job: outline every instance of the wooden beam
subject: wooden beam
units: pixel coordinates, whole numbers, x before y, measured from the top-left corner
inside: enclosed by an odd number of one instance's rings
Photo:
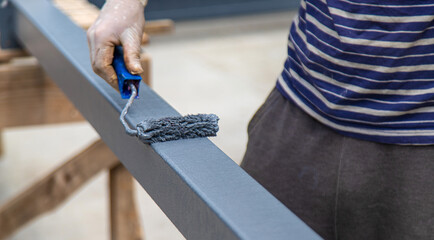
[[[29,54],[25,51],[20,49],[10,49],[6,50],[4,49],[0,49],[0,63],[8,62],[12,59],[16,57],[28,56],[27,55]]]
[[[152,35],[163,34],[172,33],[174,29],[174,23],[172,20],[168,19],[163,19],[161,20],[147,21],[145,24],[145,26],[144,30],[147,34]]]
[[[100,11],[97,7],[85,0],[53,0],[53,2],[57,8],[58,8],[65,14],[70,17],[73,22],[84,29],[88,29],[98,17]],[[159,34],[163,34],[172,32],[174,28],[174,21],[167,19],[162,20],[146,21],[144,29],[145,33],[150,35]]]
[[[85,0],[53,0],[54,5],[66,15],[70,17],[73,22],[82,28],[87,29],[91,26],[98,16],[100,11],[96,6],[92,4]]]
[[[55,84],[47,79],[43,70],[37,62],[36,58],[32,57],[25,57],[23,58],[15,58],[8,63],[0,64],[0,91],[3,93],[13,90],[20,89],[26,89],[38,87],[46,87]]]
[[[141,73],[142,81],[149,86],[153,85],[152,84],[152,82],[151,75],[152,77],[151,67],[152,61],[151,63],[151,58],[147,53],[143,52],[140,55],[140,57],[141,65],[144,71],[142,75]]]
[[[34,125],[59,123],[81,121],[84,119],[75,108],[57,87],[53,87],[15,90],[4,93],[0,96],[0,128],[11,127]]]
[[[10,63],[0,64],[0,100],[0,128],[33,125],[59,123],[81,121],[85,120],[81,115],[58,87],[47,77],[35,58],[30,57],[24,58],[15,58]],[[149,85],[151,84],[151,58],[145,53],[141,53],[141,60],[142,66],[145,71],[142,75],[143,82]]]
[[[0,64],[0,98],[0,128],[33,125],[81,121],[84,119],[68,99],[64,95],[62,91],[50,80],[46,76],[42,69],[34,58],[26,58],[24,59],[15,59],[9,63],[4,64]]]
[[[4,239],[24,225],[37,217],[54,209],[57,207],[95,175],[105,169],[110,168],[120,163],[111,150],[100,140],[98,140],[80,153],[72,158],[56,169],[47,176],[34,184],[29,188],[8,202],[4,205],[0,207],[0,239]]]
[[[54,4],[63,12],[70,17],[73,22],[84,29],[87,29],[91,26],[98,16],[100,11],[98,8],[84,0],[53,0]],[[165,34],[173,32],[174,28],[174,22],[169,19],[149,21],[145,22],[144,34],[142,38],[142,44],[149,44],[149,35]],[[16,57],[28,56],[28,54],[25,50],[21,49],[0,49],[0,63],[5,63]]]
[[[111,237],[112,240],[122,240],[126,239],[131,240],[139,240],[144,239],[142,230],[136,208],[136,205],[134,197],[134,185],[133,178],[129,172],[125,168],[122,164],[118,164],[115,168],[110,169],[109,178],[110,206],[110,215]]]
[[[1,156],[2,156],[4,152],[4,148],[3,143],[4,145],[3,140],[3,136],[2,132],[3,133],[1,129],[0,130],[0,160],[2,159]]]

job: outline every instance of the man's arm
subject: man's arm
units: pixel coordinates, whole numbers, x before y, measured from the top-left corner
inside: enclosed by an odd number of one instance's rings
[[[146,4],[146,0],[107,0],[101,11],[100,15],[87,32],[88,43],[90,50],[90,56],[93,69],[96,73],[110,84],[113,88],[118,89],[117,82],[117,78],[114,70],[112,64],[114,49],[115,45],[122,45],[124,50],[124,59],[128,70],[134,74],[139,74],[143,72],[140,62],[140,46],[145,22],[144,15],[144,8]]]

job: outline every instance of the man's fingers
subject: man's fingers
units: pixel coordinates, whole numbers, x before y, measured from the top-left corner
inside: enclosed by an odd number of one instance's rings
[[[107,45],[96,49],[96,52],[94,60],[95,61],[93,65],[92,65],[95,72],[114,88],[118,91],[118,88],[117,77],[114,69],[112,65],[113,60],[114,46]]]
[[[113,69],[112,65],[107,65],[109,66],[104,67],[104,75],[103,77],[106,81],[108,83],[116,90],[119,91],[118,86],[118,82],[116,74],[114,68]]]
[[[141,74],[143,71],[143,69],[140,62],[141,44],[141,39],[142,35],[136,34],[128,34],[127,32],[127,34],[121,37],[122,46],[123,46],[125,64],[129,72],[133,74]]]

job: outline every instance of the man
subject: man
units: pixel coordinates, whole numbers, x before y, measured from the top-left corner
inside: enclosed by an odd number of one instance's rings
[[[288,44],[288,56],[282,73],[275,88],[249,124],[249,141],[245,157],[241,166],[283,203],[325,239],[432,239],[434,232],[434,91],[434,1],[316,0],[302,0],[300,10],[291,27]],[[116,89],[116,76],[111,65],[114,45],[124,45],[127,68],[134,73],[142,72],[139,62],[140,42],[144,24],[143,11],[145,2],[137,0],[108,0],[95,24],[89,29],[88,36],[94,70]]]

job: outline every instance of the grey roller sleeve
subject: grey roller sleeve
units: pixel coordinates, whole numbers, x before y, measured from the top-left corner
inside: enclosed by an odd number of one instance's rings
[[[125,117],[134,100],[137,95],[137,91],[134,85],[130,83],[132,93],[120,116],[120,120],[125,128],[127,134],[129,135],[138,137],[142,142],[150,144],[152,143],[169,141],[183,139],[216,136],[219,129],[218,124],[219,118],[214,114],[205,114],[189,115],[181,117],[168,117],[160,119],[147,119],[137,124],[136,129],[131,129],[127,122],[125,121]]]

